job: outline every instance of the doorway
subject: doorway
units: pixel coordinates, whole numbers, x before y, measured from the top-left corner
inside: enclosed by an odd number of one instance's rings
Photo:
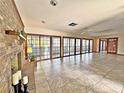
[[[60,58],[61,54],[60,56],[61,51],[60,47],[61,49],[61,38],[58,36],[52,36],[52,46],[51,44],[52,52],[51,57],[54,58]]]
[[[107,53],[112,54],[117,54],[117,50],[118,42],[118,38],[108,38],[107,41],[107,46],[108,44],[107,49]]]
[[[82,53],[81,52],[81,39],[76,38],[76,42],[75,46],[76,44],[76,49],[75,53],[78,54]]]
[[[75,38],[69,37],[64,37],[63,39],[64,43],[62,44],[64,45],[63,47],[64,49],[63,48],[64,52],[64,56],[70,56],[75,54]]]
[[[27,53],[29,59],[30,58],[33,56],[35,57],[36,61],[39,61],[48,59],[57,58],[61,56],[61,49],[60,51],[61,47],[61,40],[60,36],[52,36],[44,35],[32,34],[28,34],[27,37],[27,48],[31,50],[31,53]]]
[[[82,54],[88,53],[92,53],[93,51],[93,40],[91,39],[82,39]]]
[[[100,39],[99,43],[100,41],[99,46],[99,51],[102,52],[106,52],[107,50],[107,39]]]

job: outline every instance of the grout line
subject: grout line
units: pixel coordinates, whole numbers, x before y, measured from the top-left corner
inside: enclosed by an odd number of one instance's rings
[[[48,85],[51,93],[53,93],[53,92],[47,79],[46,80]]]
[[[47,78],[46,79],[46,81],[50,90],[51,93],[53,93],[49,83],[47,79]],[[45,73],[44,69],[41,67],[42,70],[45,76],[45,78],[46,76],[47,77]]]
[[[52,93],[50,86],[47,80],[46,75],[43,68],[41,64],[40,63],[41,67],[40,68],[44,74],[46,79],[46,81],[50,90],[50,93]],[[36,72],[35,71],[35,73],[36,73]],[[36,74],[35,75],[36,77]],[[36,88],[37,90],[37,87]]]
[[[111,71],[115,68],[115,66],[112,68],[108,71],[107,71],[105,75],[103,75],[103,77],[97,82],[95,82],[97,83],[92,86],[95,86],[101,82]],[[91,85],[90,87],[89,85],[88,89],[92,89]]]
[[[105,74],[101,76],[103,77],[97,82],[96,83],[95,85],[94,83],[94,86],[98,84],[99,83],[108,75],[109,75],[109,74],[116,66],[116,65],[120,64],[118,63],[114,65],[114,66],[104,73]],[[48,79],[46,79],[47,82],[50,90],[51,92],[52,93],[53,93],[52,89],[49,83]],[[57,72],[58,76],[63,79],[63,78],[60,73]],[[45,72],[43,68],[44,67],[41,67],[43,71],[43,72],[45,75],[47,77]],[[122,93],[124,92],[124,85],[121,92]],[[67,84],[70,82],[68,82],[61,87],[59,88],[61,88]],[[91,90],[91,86],[87,87],[88,90],[90,88]],[[67,63],[63,63],[61,64],[65,64],[65,67]],[[75,79],[75,80],[79,78],[80,76]],[[56,63],[59,65],[62,65],[58,63]],[[86,70],[88,69],[84,66],[82,66],[86,68]],[[71,70],[74,71],[76,69]],[[102,58],[101,58],[102,60],[104,59]],[[104,62],[103,66],[105,64]],[[60,60],[60,62],[61,62],[61,61]],[[67,67],[68,69],[68,66]],[[72,68],[73,68],[73,67],[72,66]],[[69,67],[69,69],[70,69],[70,68]],[[91,71],[92,71],[92,70],[91,69]],[[94,71],[93,70],[93,72],[94,72]]]
[[[121,91],[121,93],[123,93],[124,91],[124,84]]]

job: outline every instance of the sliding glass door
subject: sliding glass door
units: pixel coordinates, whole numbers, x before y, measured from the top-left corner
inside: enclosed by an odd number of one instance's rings
[[[75,39],[73,38],[64,37],[63,42],[64,40],[64,56],[74,55],[75,49]]]
[[[50,37],[48,36],[40,36],[40,47],[41,55],[40,53],[41,60],[46,59],[50,59]]]
[[[77,38],[72,38],[64,37],[63,42],[64,40],[64,56],[74,55],[75,54],[80,54],[80,52],[83,53],[91,53],[93,50],[93,40],[89,39],[82,39],[82,45],[81,43],[81,39]]]
[[[80,47],[81,43],[80,40],[82,39],[76,39],[76,54],[80,54],[80,48],[81,46]]]
[[[27,47],[28,52],[27,50],[28,54],[28,58],[32,59],[30,58],[32,57],[34,56],[37,61],[41,60],[40,59],[40,49],[39,40],[39,36],[34,36],[28,35],[27,38],[27,45],[28,49]]]
[[[100,40],[100,53],[102,51],[106,51],[106,40]]]
[[[60,57],[60,47],[61,49],[60,44],[61,46],[60,41],[60,37],[48,36],[44,36],[46,35],[42,36],[44,35],[28,35],[27,38],[27,49],[31,51],[31,53],[28,52],[28,58],[31,58],[33,55],[37,61],[43,60],[47,59]]]
[[[82,39],[82,53],[91,53],[93,50],[93,40],[87,39]]]
[[[70,38],[70,55],[74,55],[75,49],[75,39],[74,38]]]
[[[29,58],[31,58],[33,55],[37,61],[43,60],[46,59],[57,58],[61,56],[61,37],[57,36],[53,36],[37,35],[31,34],[27,36],[27,47],[28,53],[27,51],[28,57]],[[92,52],[93,46],[93,40],[89,39],[82,39],[82,42],[80,38],[64,37],[63,40],[63,54],[64,52],[63,56],[67,56],[74,55],[82,53],[88,53]]]
[[[70,42],[69,38],[64,38],[64,56],[69,56],[70,55],[69,51],[70,53],[70,47],[69,40]]]
[[[60,50],[61,46],[60,41],[60,37],[52,37],[52,58],[56,58],[60,57]]]
[[[89,49],[90,45],[89,40],[86,40],[86,44],[85,49],[86,47],[86,53],[89,53],[90,49],[90,47]]]
[[[82,41],[82,53],[86,53],[86,40],[84,38]]]
[[[94,52],[93,51],[93,40],[90,40],[90,53]]]
[[[89,53],[90,49],[89,51],[90,44],[89,46],[89,40],[83,39],[82,42],[82,53]]]

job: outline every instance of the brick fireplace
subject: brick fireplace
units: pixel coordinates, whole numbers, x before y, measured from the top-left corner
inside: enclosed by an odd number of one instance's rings
[[[0,8],[1,6],[0,11],[0,93],[13,93],[12,82],[12,78],[11,78],[13,73],[17,71],[15,70],[21,69],[22,61],[24,60],[23,55],[24,55],[23,52],[22,44],[20,43],[19,42],[19,38],[18,36],[8,35],[4,32],[7,30],[11,30],[16,32],[20,32],[20,31],[24,30],[24,26],[22,22],[18,12],[15,5],[14,0],[0,0]]]

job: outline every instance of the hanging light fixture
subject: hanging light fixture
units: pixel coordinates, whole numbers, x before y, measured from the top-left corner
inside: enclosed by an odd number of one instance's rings
[[[56,6],[58,4],[57,0],[50,0],[50,4],[53,6]]]

